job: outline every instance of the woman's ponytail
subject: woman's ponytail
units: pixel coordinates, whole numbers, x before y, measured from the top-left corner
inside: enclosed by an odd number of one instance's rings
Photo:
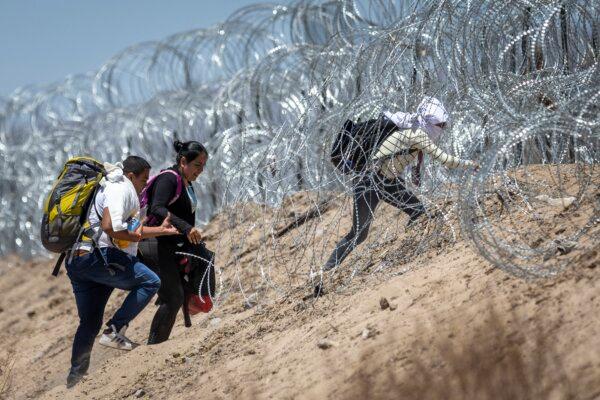
[[[182,157],[185,157],[189,163],[201,154],[205,154],[207,158],[209,154],[207,150],[200,142],[194,141],[182,142],[178,140],[175,140],[173,145],[175,150],[177,154],[176,158],[176,162],[178,165]]]
[[[181,149],[182,151],[184,147],[184,143],[178,140],[175,140],[173,145],[176,152],[177,153],[181,152]]]

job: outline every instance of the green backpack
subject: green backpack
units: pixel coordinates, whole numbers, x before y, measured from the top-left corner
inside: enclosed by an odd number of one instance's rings
[[[51,252],[61,253],[52,274],[56,277],[66,255],[84,234],[91,235],[88,231],[91,227],[87,221],[88,209],[94,198],[101,179],[107,174],[101,163],[89,157],[75,157],[68,160],[65,164],[62,171],[55,182],[43,205],[43,215],[41,223],[41,240],[44,247]]]

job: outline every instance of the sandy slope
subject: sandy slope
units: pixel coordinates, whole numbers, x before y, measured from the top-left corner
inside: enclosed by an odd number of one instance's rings
[[[207,227],[208,246],[218,250],[227,296],[213,314],[194,317],[194,326],[186,330],[179,318],[170,341],[154,347],[142,346],[127,354],[95,345],[90,375],[75,388],[68,390],[64,386],[77,316],[67,277],[50,277],[51,261],[22,262],[9,257],[0,263],[0,353],[2,380],[11,374],[6,398],[74,399],[79,398],[111,399],[132,397],[142,387],[146,398],[358,398],[365,380],[385,396],[386,376],[393,375],[409,381],[418,374],[419,359],[435,370],[445,363],[430,363],[440,357],[439,341],[459,352],[468,352],[491,334],[480,326],[493,319],[501,323],[503,338],[495,338],[501,348],[506,338],[517,337],[523,353],[541,351],[535,347],[535,338],[546,337],[548,351],[556,355],[566,378],[549,372],[545,378],[571,380],[577,398],[600,398],[600,288],[597,225],[568,256],[569,270],[555,278],[525,282],[489,265],[459,236],[453,241],[450,227],[436,227],[436,241],[425,254],[407,256],[419,232],[390,231],[388,226],[401,218],[396,210],[384,205],[379,210],[369,241],[361,246],[372,250],[351,256],[340,271],[326,278],[327,294],[317,300],[304,298],[309,292],[306,277],[309,265],[318,265],[338,236],[328,229],[343,215],[341,230],[348,228],[348,203],[335,199],[321,216],[287,232],[275,243],[265,232],[282,230],[290,219],[320,201],[315,194],[299,194],[290,199],[280,211],[248,206],[233,219],[224,212]],[[131,338],[144,343],[154,310],[152,304],[134,321],[128,333]],[[248,308],[235,288],[236,279],[257,290],[259,305]],[[115,291],[107,309],[108,316],[125,295]],[[285,297],[265,287],[265,275],[274,287],[287,288]],[[255,265],[267,259],[270,270],[261,275]],[[350,265],[366,269],[350,280]],[[384,296],[395,309],[382,310],[379,302]],[[591,204],[583,205],[579,213],[591,213]],[[317,345],[325,339],[331,347],[324,350]]]

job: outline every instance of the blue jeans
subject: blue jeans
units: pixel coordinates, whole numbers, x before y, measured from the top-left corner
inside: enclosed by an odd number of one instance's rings
[[[137,258],[115,248],[102,248],[91,253],[76,257],[66,264],[66,269],[72,285],[80,321],[74,339],[71,358],[72,372],[83,374],[87,371],[94,340],[101,328],[105,306],[114,288],[130,291],[121,306],[107,323],[108,327],[113,324],[118,331],[137,316],[149,302],[160,287],[160,280],[158,276],[142,263]],[[99,252],[100,251],[111,268],[107,268]]]

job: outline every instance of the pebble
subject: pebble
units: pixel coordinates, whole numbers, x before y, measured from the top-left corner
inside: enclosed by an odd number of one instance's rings
[[[246,310],[250,309],[256,306],[258,303],[257,295],[255,294],[248,296],[243,303],[243,308]]]
[[[36,354],[33,358],[33,361],[36,362],[43,358],[45,356],[46,352],[45,351],[41,351],[37,353]]]
[[[327,339],[322,339],[317,343],[317,347],[324,350],[325,350],[338,345],[336,343]]]
[[[368,326],[362,331],[361,336],[364,340],[375,337],[375,336],[379,334],[379,332],[376,328],[369,326]]]
[[[561,208],[566,209],[568,208],[573,204],[576,199],[575,197],[553,198],[552,198],[547,195],[539,195],[535,197],[535,198],[540,201],[546,202],[548,204],[552,206],[559,207],[563,207]]]
[[[390,305],[388,301],[385,297],[381,297],[379,302],[381,310],[384,310],[390,307]]]
[[[144,396],[147,393],[143,390],[145,389],[139,389],[135,392],[134,396],[137,398],[140,398]]]
[[[555,241],[557,250],[560,255],[564,255],[569,253],[577,246],[577,242],[562,239],[558,239],[556,240]]]
[[[248,310],[256,306],[257,304],[256,302],[252,301],[248,300],[250,301],[244,301],[242,305],[242,307],[245,309],[243,310]]]

